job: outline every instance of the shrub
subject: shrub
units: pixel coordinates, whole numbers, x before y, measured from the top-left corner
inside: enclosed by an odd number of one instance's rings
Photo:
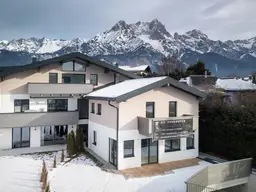
[[[75,154],[77,153],[76,147],[75,136],[73,130],[68,134],[67,147],[67,149],[69,157],[71,157]]]
[[[46,187],[45,192],[50,192],[50,184],[49,181]]]
[[[77,128],[76,133],[76,145],[77,153],[81,153],[85,151],[84,146],[83,137],[84,139],[83,130],[81,128]]]
[[[46,189],[47,185],[47,180],[48,174],[45,162],[43,159],[43,163],[41,175],[40,182],[42,182],[42,188],[43,190]]]
[[[56,154],[54,157],[53,164],[53,168],[56,168]]]
[[[65,155],[64,154],[64,150],[62,150],[61,155],[61,162],[64,162]]]

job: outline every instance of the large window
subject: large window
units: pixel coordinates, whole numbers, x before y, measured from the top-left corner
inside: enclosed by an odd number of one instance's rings
[[[100,104],[96,105],[98,106],[97,109],[97,114],[100,115],[102,114],[102,105]]]
[[[169,140],[165,140],[165,152],[169,152],[176,151],[180,150],[180,139],[167,139]]]
[[[21,128],[13,128],[12,131],[12,148],[31,147],[30,146],[30,128],[28,127],[25,127]]]
[[[41,146],[49,145],[60,144],[65,144],[67,139],[68,127],[67,125],[62,125],[58,126],[42,126],[41,129]]]
[[[154,102],[146,102],[146,118],[154,118],[154,110],[155,112],[154,106]]]
[[[169,104],[169,117],[176,117],[177,115],[177,102],[175,101],[170,101]]]
[[[134,141],[132,140],[127,140],[129,141],[124,141],[124,158],[130,157],[134,157]]]
[[[96,131],[93,131],[93,143],[91,144],[96,145],[97,145],[97,135]]]
[[[62,74],[62,83],[67,84],[73,83],[74,84],[84,84],[85,82],[85,74]]]
[[[191,135],[188,137],[187,138],[187,149],[194,149],[195,145],[194,147],[194,135],[195,134]]]
[[[68,100],[66,99],[48,99],[47,102],[47,110],[48,112],[61,111],[67,111],[68,109]]]
[[[98,75],[96,74],[90,74],[90,84],[94,85],[98,85]]]
[[[29,101],[28,99],[24,99],[22,100],[14,100],[14,111],[15,113],[24,112],[27,110],[29,110]]]
[[[58,73],[49,73],[49,83],[58,83]]]
[[[72,71],[83,72],[87,71],[85,69],[85,65],[83,64],[78,63],[75,61],[68,61],[70,62],[66,62],[62,64],[62,70],[65,71]]]

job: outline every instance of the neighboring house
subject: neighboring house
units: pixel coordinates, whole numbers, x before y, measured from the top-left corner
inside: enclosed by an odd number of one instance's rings
[[[118,170],[126,169],[154,163],[162,163],[198,157],[198,138],[199,122],[198,124],[199,102],[200,98],[205,97],[206,94],[192,87],[183,84],[169,77],[154,77],[147,78],[128,80],[122,82],[93,92],[85,96],[89,101],[89,148],[105,160],[116,166]]]
[[[233,103],[232,104],[236,103],[240,100],[241,102],[241,99],[246,99],[244,100],[254,97],[255,99],[256,95],[256,84],[254,84],[250,81],[245,81],[241,79],[235,78],[221,78],[216,81],[216,88],[218,88],[224,90],[225,93],[229,95],[229,103]]]
[[[185,82],[185,80],[188,85],[196,88],[202,91],[206,92],[210,92],[214,90],[215,90],[215,84],[217,80],[217,78],[216,76],[208,75],[192,75],[188,77],[184,80],[183,78],[181,81],[181,82]]]
[[[152,73],[152,71],[149,65],[142,65],[138,66],[120,66],[118,67],[126,71],[127,71],[140,75],[146,75]]]
[[[26,147],[38,147],[46,145],[62,144],[66,142],[66,136],[71,130],[75,130],[77,126],[82,127],[85,134],[85,141],[88,140],[88,100],[81,97],[93,91],[124,80],[137,78],[137,76],[131,73],[109,64],[100,61],[96,61],[91,58],[80,53],[73,53],[66,55],[18,67],[4,67],[0,68],[0,149],[6,149]]]

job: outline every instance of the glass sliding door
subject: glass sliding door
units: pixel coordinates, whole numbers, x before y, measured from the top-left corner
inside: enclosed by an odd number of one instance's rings
[[[58,126],[42,126],[41,129],[41,146],[49,145],[60,144],[65,144],[66,142],[67,135],[68,131],[68,126],[66,125],[62,125]]]
[[[109,139],[109,162],[115,166],[116,166],[117,162],[117,144],[116,140],[114,140],[110,138]]]
[[[31,147],[30,146],[30,129],[29,127],[26,127],[22,128],[13,128],[12,131],[12,148]]]
[[[141,164],[144,165],[149,164],[158,163],[158,143],[157,141],[153,142],[152,143],[152,139],[142,139],[141,142]]]

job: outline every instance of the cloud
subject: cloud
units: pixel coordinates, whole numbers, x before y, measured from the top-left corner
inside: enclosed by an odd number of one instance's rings
[[[128,24],[139,21],[149,21],[156,18],[163,22],[171,33],[177,32],[182,33],[195,28],[203,31],[211,38],[223,40],[241,38],[248,38],[256,35],[256,23],[255,16],[256,0],[160,0],[157,1],[151,0],[64,0],[10,0],[6,1],[0,1],[0,39],[12,39],[32,37],[62,38],[69,39],[78,37],[89,38],[112,27],[118,20],[125,20]]]

